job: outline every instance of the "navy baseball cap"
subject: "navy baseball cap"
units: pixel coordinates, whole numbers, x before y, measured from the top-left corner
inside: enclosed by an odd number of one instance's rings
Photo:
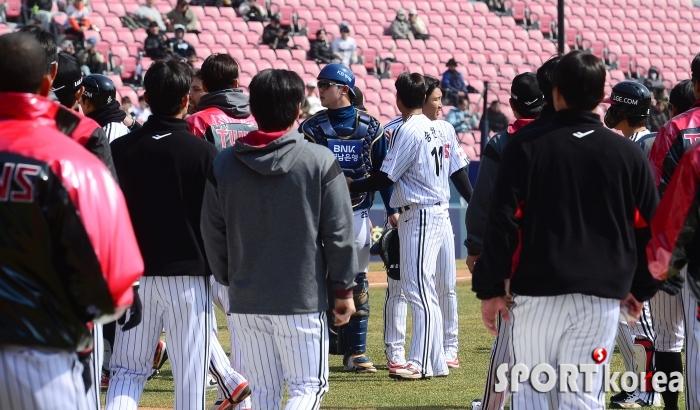
[[[324,79],[333,81],[340,84],[348,85],[350,94],[355,97],[354,87],[355,85],[355,77],[352,71],[346,65],[335,63],[327,65],[322,69],[317,78],[319,80]]]

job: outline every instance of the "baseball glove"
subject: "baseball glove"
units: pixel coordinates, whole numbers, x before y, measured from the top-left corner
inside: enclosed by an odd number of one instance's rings
[[[378,242],[380,251],[379,254],[382,259],[389,278],[396,280],[400,280],[400,271],[399,267],[400,257],[400,247],[398,231],[396,228],[390,228],[385,231]]]

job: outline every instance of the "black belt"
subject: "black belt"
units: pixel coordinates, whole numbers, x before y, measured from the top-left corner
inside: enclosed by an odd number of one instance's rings
[[[407,211],[410,210],[412,205],[405,205],[407,206],[399,207],[398,210],[399,214],[403,214],[402,213]],[[418,205],[422,207],[425,207],[430,206],[432,205],[425,204],[413,204],[414,208]],[[442,202],[438,202],[434,204],[431,206],[440,206]]]

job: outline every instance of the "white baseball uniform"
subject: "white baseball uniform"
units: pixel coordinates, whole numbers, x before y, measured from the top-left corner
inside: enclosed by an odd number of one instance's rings
[[[512,321],[504,321],[499,313],[497,316],[498,324],[498,335],[491,348],[488,372],[481,404],[481,410],[500,410],[504,409],[508,396],[508,387],[502,392],[496,392],[495,387],[497,383],[497,370],[500,365],[506,363],[510,368],[513,364],[510,359],[512,347],[511,343],[512,333]]]
[[[125,332],[117,330],[110,366],[112,375],[107,393],[107,410],[136,410],[147,379],[153,372],[153,353],[164,327],[166,331],[168,355],[171,364],[175,388],[174,410],[200,410],[205,408],[205,384],[210,361],[209,340],[212,334],[211,315],[212,307],[210,278],[203,276],[175,276],[171,277],[147,276],[141,279],[138,291],[143,305],[142,322],[137,326]]]
[[[697,320],[698,308],[698,301],[693,297],[691,287],[686,283],[681,292],[685,322],[685,335],[686,339],[685,354],[685,367],[684,371],[685,381],[686,409],[700,409],[700,321]],[[687,266],[680,272],[687,277]]]
[[[92,330],[93,342],[93,350],[91,354],[91,362],[90,360],[92,383],[90,387],[87,391],[88,405],[91,410],[101,410],[101,404],[100,388],[104,351],[103,324],[99,323],[95,323]]]
[[[215,280],[213,275],[210,280],[213,298],[214,303],[226,317],[230,340],[230,365],[237,375],[245,375],[245,368],[239,339],[235,331],[231,315],[227,313],[229,309],[228,288]],[[230,396],[236,386],[229,386],[226,393],[222,387],[216,375],[215,378],[219,386],[217,400]],[[235,409],[241,410],[251,408],[251,398],[249,397],[239,404]],[[218,337],[217,324],[214,315],[212,311],[213,319],[213,332],[214,336],[212,341],[218,343]],[[236,375],[232,375],[236,383],[241,383],[237,380]],[[212,366],[215,361],[213,353],[212,355]]]
[[[639,339],[645,339],[653,343],[656,338],[653,325],[653,321],[648,301],[645,301],[643,307],[641,317],[633,324],[629,324],[621,317],[618,324],[618,330],[616,338],[616,343],[622,356],[626,371],[638,373],[645,371],[653,371],[653,368],[648,369],[647,366],[643,366],[646,354],[644,346],[635,342]],[[652,391],[642,392],[638,389],[637,394],[639,398],[650,404],[653,404],[658,395]]]
[[[443,346],[443,317],[438,299],[436,275],[438,256],[443,253],[454,262],[455,256],[453,234],[448,211],[450,193],[449,176],[467,165],[467,160],[454,134],[454,129],[450,132],[443,121],[432,122],[424,115],[411,115],[392,135],[389,151],[381,168],[395,184],[390,206],[400,208],[399,231],[401,246],[401,288],[412,310],[413,335],[408,362],[416,366],[424,376],[448,374]]]
[[[438,253],[436,276],[436,288],[438,300],[443,318],[443,349],[447,360],[451,360],[457,357],[458,351],[458,311],[456,291],[456,268],[454,252],[454,245],[452,245],[453,252],[448,252],[449,246],[445,243]],[[384,314],[385,327],[384,332],[385,352],[387,360],[397,363],[405,363],[405,337],[407,322],[407,314],[408,302],[401,289],[400,282],[387,277],[388,286],[387,287]],[[453,126],[444,121],[438,120],[431,123],[442,132],[457,141]],[[403,118],[399,117],[386,124],[384,131],[393,134],[403,123]],[[453,241],[452,237],[443,239],[447,241]]]

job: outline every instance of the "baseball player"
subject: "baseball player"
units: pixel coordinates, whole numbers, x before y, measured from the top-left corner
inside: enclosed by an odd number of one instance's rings
[[[143,304],[143,323],[135,328],[117,333],[110,365],[113,374],[107,393],[107,409],[136,409],[146,380],[152,374],[152,353],[164,327],[168,341],[168,348],[175,384],[175,409],[203,409],[205,405],[205,384],[208,362],[223,355],[221,366],[229,362],[224,353],[210,355],[212,306],[210,280],[200,232],[200,215],[206,175],[218,150],[211,144],[192,136],[186,121],[182,120],[188,106],[192,72],[185,63],[174,61],[159,61],[150,67],[144,77],[145,95],[153,113],[141,129],[115,140],[111,146],[121,186],[125,194],[145,263],[145,273],[139,291]],[[228,408],[238,404],[250,394],[247,380],[231,370],[228,375],[214,374],[217,378],[236,376],[236,387],[230,390]],[[213,348],[220,347],[212,342]]]
[[[700,330],[695,319],[694,303],[690,298],[690,292],[686,287],[681,294],[682,301],[665,301],[658,309],[666,309],[665,321],[655,320],[661,326],[657,331],[656,371],[665,373],[667,377],[674,372],[680,372],[682,368],[681,350],[683,345],[683,329],[687,340],[685,348],[686,354],[686,406],[693,409],[700,408],[700,390],[696,388],[700,383],[700,376],[697,369],[700,368]],[[649,158],[660,195],[663,195],[675,170],[686,149],[700,138],[700,102],[696,101],[689,110],[673,118],[659,130],[652,146]],[[691,77],[695,98],[700,97],[700,54],[695,56],[691,64]],[[678,393],[667,391],[661,394],[666,408],[672,410],[677,408]],[[681,319],[684,319],[685,329],[680,325]],[[684,268],[679,276],[686,276]],[[654,300],[652,300],[652,314],[654,314]]]
[[[456,291],[456,265],[446,252],[441,252],[438,256],[436,275],[436,287],[439,303],[443,317],[443,349],[445,353],[447,366],[451,368],[459,368],[458,349],[458,311]],[[386,278],[388,283],[384,311],[385,325],[384,334],[385,352],[387,359],[387,365],[390,369],[405,365],[405,338],[408,302],[401,290],[400,281],[390,278]],[[448,134],[454,134],[454,128],[445,124],[438,119],[442,109],[440,83],[437,79],[431,76],[424,76],[426,87],[426,98],[422,109],[422,113]],[[385,133],[388,137],[404,122],[401,116],[389,122],[385,128]],[[464,186],[469,191],[460,193],[468,203],[472,195],[471,185],[467,179],[465,184],[459,184],[460,188]]]
[[[427,85],[422,75],[403,73],[396,79],[397,105],[404,121],[392,136],[391,147],[380,172],[364,180],[348,180],[351,193],[360,192],[371,192],[394,184],[395,188],[390,205],[399,208],[400,215],[398,227],[401,245],[400,272],[401,289],[412,309],[413,336],[407,362],[402,366],[390,369],[390,377],[404,379],[417,379],[449,375],[443,348],[443,321],[436,288],[437,257],[444,252],[446,258],[454,259],[453,234],[448,212],[450,190],[448,178],[452,178],[456,185],[461,185],[466,175],[466,158],[454,134],[440,123],[433,122],[421,113],[426,99]],[[467,192],[468,188],[461,186],[458,192]]]
[[[612,352],[621,303],[637,318],[641,313],[641,301],[648,300],[658,288],[644,264],[637,263],[644,254],[636,251],[648,240],[648,229],[641,228],[640,219],[650,220],[659,200],[644,155],[631,141],[620,138],[601,124],[599,116],[591,112],[603,99],[606,73],[605,64],[595,56],[574,50],[563,57],[555,69],[553,79],[553,101],[556,112],[552,123],[520,134],[505,146],[493,188],[482,254],[474,268],[473,289],[482,303],[482,317],[488,330],[496,336],[496,314],[500,312],[504,320],[512,320],[512,361],[533,368],[539,364],[594,364],[592,352],[600,347]],[[556,385],[552,392],[540,393],[526,380],[512,396],[512,409],[577,408],[604,408],[603,372],[592,373],[592,389],[584,392],[582,378],[578,378],[578,391],[558,392]],[[505,306],[506,279],[510,279],[509,286],[515,303],[510,314]],[[608,363],[609,357],[599,364]]]
[[[357,274],[357,256],[353,245],[352,210],[341,168],[330,151],[307,141],[294,128],[304,96],[304,85],[300,77],[292,71],[266,69],[257,74],[249,85],[251,110],[260,128],[237,140],[234,148],[225,150],[216,157],[208,178],[202,212],[202,232],[207,256],[216,280],[228,287],[229,313],[240,341],[247,373],[253,393],[251,406],[255,409],[280,409],[285,382],[289,394],[285,409],[318,409],[328,388],[328,365],[327,288],[333,289],[335,294],[335,324],[339,326],[347,322],[354,309],[352,298],[353,280]],[[280,200],[270,201],[270,192]]]
[[[192,133],[216,145],[219,150],[232,146],[236,139],[257,128],[255,121],[250,115],[248,97],[239,86],[239,64],[231,55],[214,53],[203,62],[200,72],[202,79],[202,89],[206,94],[202,95],[197,103],[198,112],[187,118]]]
[[[96,121],[104,130],[108,137],[110,143],[116,139],[130,132],[130,129],[126,126],[124,122],[127,115],[122,109],[116,97],[116,87],[112,80],[108,77],[100,74],[91,74],[82,79],[82,85],[84,89],[80,102],[82,109],[86,116]]]
[[[352,105],[352,100],[355,96],[354,90],[355,76],[349,68],[341,64],[328,64],[319,72],[317,85],[322,105],[327,108],[304,121],[299,129],[309,141],[328,147],[335,155],[345,175],[354,178],[366,177],[379,171],[387,151],[387,142],[383,135],[383,129],[378,119],[364,111],[360,111]],[[354,217],[355,241],[360,269],[353,295],[356,311],[346,326],[341,329],[330,329],[341,333],[337,336],[344,341],[343,351],[335,352],[343,355],[344,370],[362,373],[376,373],[376,368],[366,354],[366,345],[368,322],[370,311],[368,285],[366,274],[369,268],[371,234],[369,212],[375,195],[371,192],[351,195]],[[392,187],[380,191],[391,226],[397,226],[398,212],[389,205]]]
[[[608,128],[615,129],[622,132],[623,136],[638,144],[643,150],[645,145],[651,147],[649,140],[655,138],[655,134],[646,129],[651,106],[651,93],[644,85],[631,81],[623,81],[616,84],[613,88],[610,97],[605,99],[604,103],[611,104],[604,117],[604,123]],[[637,373],[653,373],[654,341],[656,337],[649,305],[652,301],[645,301],[641,317],[634,323],[628,323],[621,317],[619,322],[616,343],[622,355],[626,371]],[[648,379],[645,392],[639,388],[635,391],[630,393],[623,391],[611,397],[610,408],[628,408],[635,405],[642,407],[660,405],[660,396],[652,390],[651,379]],[[664,296],[658,294],[652,299]]]
[[[534,121],[544,109],[546,100],[538,84],[537,76],[532,73],[523,73],[513,79],[511,87],[511,98],[509,102],[516,119],[506,130],[496,134],[490,139],[482,156],[473,197],[469,205],[465,219],[467,230],[467,237],[465,241],[469,254],[467,265],[471,271],[481,252],[489,205],[489,201],[503,149],[510,139],[526,126]],[[492,346],[484,393],[481,399],[475,400],[472,404],[473,409],[495,410],[504,408],[507,398],[506,392],[497,393],[495,389],[496,379],[496,371],[499,365],[510,362],[511,323],[503,321],[499,316],[498,325],[498,335]]]
[[[122,194],[108,170],[100,161],[58,130],[54,117],[64,108],[44,97],[49,93],[53,78],[43,70],[50,62],[41,45],[29,33],[14,33],[0,36],[0,51],[5,56],[0,63],[0,176],[0,278],[0,332],[2,336],[0,349],[0,409],[91,409],[86,392],[94,375],[84,367],[76,352],[89,352],[92,347],[91,323],[111,321],[120,316],[133,301],[132,285],[143,273],[143,264]],[[80,121],[75,115],[68,124],[75,128]]]

